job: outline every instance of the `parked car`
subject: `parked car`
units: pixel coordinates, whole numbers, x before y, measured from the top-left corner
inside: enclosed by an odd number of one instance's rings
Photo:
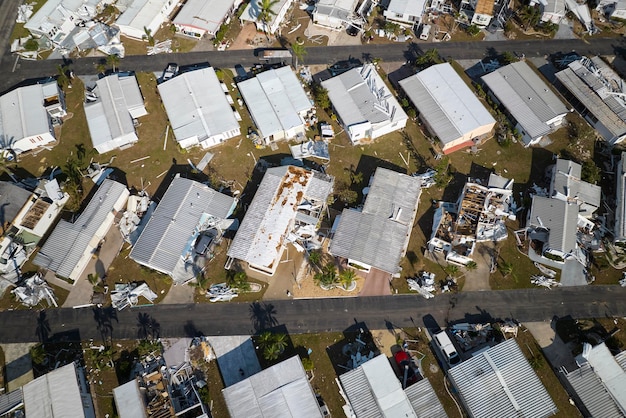
[[[172,78],[177,75],[179,70],[179,66],[175,63],[169,63],[165,69],[161,78],[163,82],[168,80]]]
[[[433,341],[438,350],[440,351],[449,367],[453,367],[461,362],[461,359],[456,350],[456,349],[447,333],[446,334],[445,330],[440,332],[433,335]]]
[[[422,29],[420,35],[420,39],[426,41],[428,40],[430,35],[431,25],[425,24],[422,27]]]
[[[346,33],[351,36],[358,36],[358,35],[360,32],[359,28],[353,25],[351,25],[346,29]]]
[[[236,64],[234,68],[236,73],[235,81],[238,82],[246,80],[248,78],[248,74],[244,67],[240,64]]]

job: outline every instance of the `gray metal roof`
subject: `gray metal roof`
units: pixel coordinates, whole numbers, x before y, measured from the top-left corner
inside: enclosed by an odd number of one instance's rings
[[[50,372],[24,385],[23,388],[25,411],[27,417],[43,417],[68,418],[85,417],[85,413],[79,389],[75,366],[76,364],[72,363]]]
[[[335,256],[348,258],[390,273],[396,273],[399,269],[399,264],[406,251],[417,209],[421,190],[419,182],[416,178],[379,167],[376,171],[365,202],[362,212],[347,208],[343,212],[329,250]]]
[[[284,66],[277,69],[272,69],[258,74],[253,78],[238,83],[238,87],[256,125],[263,137],[267,137],[304,125],[304,121],[300,114],[313,108],[313,104],[308,97],[296,75],[289,66]]]
[[[175,136],[178,141],[182,141],[188,138],[195,137],[200,141],[213,136],[235,130],[240,128],[213,68],[209,67],[183,73],[157,86]]]
[[[594,73],[584,66],[580,60],[569,63],[569,67],[555,74],[557,78],[561,83],[598,121],[608,132],[601,130],[599,131],[607,141],[614,143],[626,134],[626,108],[617,101],[614,97],[610,95],[606,85],[601,80],[601,73]],[[593,63],[598,63],[594,59]]]
[[[421,118],[427,122],[441,142],[445,145],[486,126],[495,125],[495,120],[449,63],[445,63],[432,66],[400,81],[399,84],[417,109]]]
[[[435,391],[427,378],[423,379],[405,389],[405,392],[413,408],[416,412],[418,417],[423,418],[446,418],[448,417]]]
[[[125,185],[106,178],[96,192],[85,209],[73,223],[62,220],[60,221],[35,257],[33,263],[38,266],[50,270],[63,277],[69,278],[79,261],[90,246],[90,242],[110,214],[115,212],[116,206],[125,203],[129,193]],[[122,209],[118,206],[117,210]]]
[[[0,225],[5,225],[8,223],[12,223],[16,216],[21,211],[25,204],[31,197],[32,193],[12,183],[4,181],[0,181]]]
[[[222,23],[228,15],[236,0],[187,0],[172,22],[176,25],[182,25],[201,29],[206,31],[211,34],[216,34]]]
[[[1,394],[0,397],[0,416],[5,416],[3,415],[17,408],[23,404],[23,397],[22,388],[20,387],[10,392]]]
[[[136,133],[130,110],[138,105],[136,101],[138,92],[142,108],[143,102],[135,76],[123,77],[124,81],[116,74],[112,74],[97,81],[97,85],[93,92],[97,95],[98,99],[94,102],[85,102],[84,108],[92,142],[95,148],[109,142]],[[132,142],[137,140],[136,134]]]
[[[242,381],[222,390],[231,417],[259,418],[307,418],[322,417],[317,401],[299,357],[293,356]]]
[[[549,230],[548,245],[552,249],[568,253],[572,251],[576,248],[576,237],[579,208],[577,204],[573,202],[569,203],[563,200],[550,198],[539,196],[533,196],[531,211],[529,221],[532,225],[545,227]]]
[[[558,116],[568,113],[568,109],[551,89],[525,61],[519,61],[500,68],[482,77],[482,79],[491,91],[506,108],[531,138],[536,138],[550,133],[551,129],[546,123]]]
[[[575,198],[589,205],[599,207],[601,202],[601,187],[581,180],[581,165],[569,160],[557,159],[552,178],[550,194],[558,193],[569,198]]]
[[[358,0],[319,0],[315,5],[314,14],[319,15],[324,15],[342,20],[348,22],[350,17],[353,15]]]
[[[404,15],[420,17],[424,11],[424,7],[426,2],[425,0],[390,0],[387,10],[398,15]]]
[[[566,374],[566,378],[592,417],[613,418],[622,418],[623,414],[618,409],[615,403],[599,378],[588,363],[586,363],[574,371]]]
[[[622,152],[620,161],[617,167],[616,183],[616,198],[615,221],[614,236],[615,240],[626,240],[626,152]]]
[[[27,86],[18,88],[0,97],[0,147],[8,147],[11,143],[24,138],[51,132],[50,118],[44,106],[44,101],[43,86],[39,84]],[[54,81],[50,83],[57,84]]]
[[[546,418],[556,413],[557,409],[545,388],[535,373],[514,339],[509,339],[495,346],[480,354],[460,363],[449,371],[449,375],[471,416],[475,418],[505,418],[521,416],[528,418]]]
[[[388,360],[384,354],[380,354],[356,368],[339,376],[339,380],[356,418],[403,417],[410,417],[427,416],[417,414],[403,389]]]
[[[322,82],[322,86],[328,90],[328,95],[343,124],[349,126],[365,122],[369,122],[373,124],[394,121],[407,118],[406,114],[377,72],[373,64],[366,64],[365,66],[352,69],[346,72]]]
[[[270,268],[277,259],[284,240],[291,227],[296,216],[298,205],[307,200],[311,200],[324,203],[332,190],[333,178],[324,174],[302,168],[291,166],[282,166],[268,169],[261,182],[228,251],[228,256],[237,259],[256,265]]]
[[[203,214],[207,214],[220,219],[226,219],[232,212],[236,203],[234,198],[220,193],[205,185],[192,180],[181,177],[175,177],[171,183],[146,225],[130,253],[130,258],[143,265],[171,276],[194,234]]]
[[[138,381],[134,379],[113,389],[113,394],[117,411],[120,418],[143,418],[147,417],[147,414],[145,400],[145,395],[140,391]]]

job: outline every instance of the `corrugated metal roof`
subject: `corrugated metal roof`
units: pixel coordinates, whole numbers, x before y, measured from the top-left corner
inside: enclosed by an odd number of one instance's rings
[[[601,187],[581,180],[581,165],[569,160],[558,159],[555,166],[551,184],[550,194],[559,193],[564,196],[578,199],[592,206],[599,207],[601,198]]]
[[[174,0],[133,0],[127,5],[127,9],[120,15],[116,21],[116,24],[120,26],[127,26],[141,31],[145,28],[151,28],[152,24],[162,12],[163,9]],[[168,16],[164,16],[164,18],[168,18]]]
[[[615,221],[614,240],[622,240],[626,239],[626,152],[622,152],[620,162],[618,166],[616,179],[617,183],[616,192],[616,202]]]
[[[75,364],[71,363],[50,372],[24,385],[23,388],[25,411],[27,417],[42,417],[69,418],[84,417],[85,414],[78,385]]]
[[[138,106],[136,94],[140,91],[135,76],[124,77],[124,84],[116,73],[98,80],[94,92],[99,99],[94,102],[85,102],[84,108],[92,142],[95,148],[99,146],[130,134],[135,134],[133,119],[129,110]],[[138,138],[134,135],[134,142]],[[143,108],[143,99],[140,104]]]
[[[225,389],[222,392],[231,417],[259,418],[309,418],[322,417],[315,395],[308,380],[301,362],[298,356],[294,356]]]
[[[22,404],[23,404],[23,397],[22,388],[20,387],[10,392],[1,394],[0,397],[0,416],[2,416]]]
[[[235,118],[231,106],[228,102],[213,68],[209,67],[183,73],[157,86],[176,139],[180,142],[192,137],[197,137],[199,141],[234,130],[241,128]]]
[[[574,61],[565,69],[557,73],[556,76],[561,83],[610,133],[611,137],[605,137],[606,141],[614,142],[626,134],[626,123],[624,119],[626,116],[626,108],[615,101],[616,99],[607,94],[607,88],[600,80],[598,76],[590,71],[578,61]]]
[[[568,381],[592,417],[613,418],[622,418],[623,414],[619,411],[609,393],[588,363],[585,363],[578,369],[565,375]]]
[[[228,256],[255,265],[271,268],[277,260],[284,240],[292,225],[296,215],[298,205],[307,200],[314,200],[324,203],[332,190],[333,178],[324,174],[292,166],[282,166],[268,169],[261,182],[228,251]]]
[[[569,203],[563,200],[555,199],[539,196],[533,196],[531,211],[529,222],[533,225],[538,226],[542,225],[549,230],[548,244],[551,249],[557,250],[566,253],[573,251],[576,247],[576,238],[578,215],[579,209],[577,203]]]
[[[354,11],[358,0],[319,0],[315,5],[314,14],[320,14],[325,15],[348,21],[349,17],[354,14]]]
[[[211,34],[215,34],[219,29],[222,23],[228,15],[236,0],[187,0],[172,22],[176,25],[182,25],[201,29],[206,31]]]
[[[263,137],[268,137],[290,129],[304,125],[304,121],[299,114],[309,111],[313,106],[296,75],[288,65],[262,72],[255,77],[238,83],[238,87],[256,125]]]
[[[626,411],[626,372],[617,361],[609,349],[606,344],[602,343],[592,347],[587,356],[587,360],[593,369],[594,372],[603,383],[615,403],[621,411]]]
[[[405,252],[410,236],[421,192],[420,185],[416,178],[379,167],[376,172],[364,205],[362,212],[347,208],[343,212],[329,250],[335,256],[349,258],[390,273],[398,272],[400,262]]]
[[[357,418],[400,417],[410,417],[427,416],[417,414],[403,389],[388,360],[384,354],[380,354],[357,368],[343,374],[339,378],[344,392],[356,417]]]
[[[399,83],[422,117],[433,130],[443,144],[447,144],[473,132],[485,126],[495,125],[495,120],[449,63],[444,63],[432,66],[416,74],[402,80]]]
[[[405,392],[413,408],[416,412],[419,418],[446,418],[448,417],[435,391],[427,378],[425,378],[405,389]]]
[[[18,88],[0,97],[0,136],[3,137],[0,146],[8,145],[23,138],[41,134],[51,132],[50,119],[48,114],[44,107],[44,98],[42,85],[37,84]]]
[[[143,418],[147,417],[146,404],[145,406],[144,396],[140,391],[138,381],[134,379],[113,389],[113,394],[117,411],[120,418]]]
[[[546,418],[556,413],[557,409],[545,388],[531,367],[514,339],[509,339],[457,365],[449,371],[449,376],[459,393],[472,417],[477,418],[506,418],[520,416],[527,418]]]
[[[130,258],[141,264],[169,275],[173,273],[204,213],[220,219],[226,219],[232,212],[236,202],[234,198],[220,193],[205,185],[192,180],[176,176],[170,185],[146,225],[130,253]]]
[[[107,217],[116,210],[116,205],[123,205],[128,197],[129,192],[125,185],[106,178],[98,189],[85,209],[73,223],[62,220],[60,221],[35,257],[33,263],[38,266],[53,271],[59,276],[69,278],[81,258],[90,246],[90,242],[94,237],[99,228],[105,223]]]
[[[322,86],[328,90],[328,94],[334,108],[345,126],[349,126],[365,122],[369,122],[373,124],[396,121],[407,118],[406,114],[380,77],[373,64],[366,64],[365,66],[352,69],[346,72],[322,82]]]
[[[557,116],[567,114],[568,110],[562,102],[543,80],[539,77],[525,61],[519,61],[500,68],[482,77],[482,79],[497,98],[507,109],[528,135],[533,139],[550,133],[551,129],[546,123]]]

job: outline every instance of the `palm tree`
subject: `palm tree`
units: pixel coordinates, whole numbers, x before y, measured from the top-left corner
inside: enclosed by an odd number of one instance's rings
[[[433,49],[426,50],[423,54],[416,58],[415,64],[419,66],[424,66],[436,64],[442,62],[438,52],[437,48],[431,48]]]
[[[523,6],[519,12],[518,16],[521,21],[523,25],[525,30],[536,25],[540,19],[539,10],[538,8],[528,5]]]
[[[68,85],[69,81],[68,72],[68,67],[65,65],[58,65],[57,68],[57,82],[59,86],[62,90],[64,88]]]
[[[39,344],[35,346],[33,346],[30,350],[30,354],[32,363],[37,365],[41,365],[44,363],[46,356],[46,352],[44,347],[43,344]]]
[[[319,264],[321,261],[321,255],[320,251],[316,250],[314,250],[308,253],[308,260],[310,265],[316,269],[319,268]]]
[[[476,270],[477,266],[476,262],[472,261],[469,261],[465,266],[465,267],[468,271],[472,271]]]
[[[352,269],[344,269],[339,275],[339,279],[343,288],[347,290],[351,287],[357,276],[354,270]]]
[[[106,72],[106,65],[102,62],[98,62],[100,63],[95,64],[95,68],[98,73],[104,75]]]
[[[459,270],[458,266],[457,266],[453,264],[448,264],[444,269],[444,270],[448,276],[454,277],[458,274]]]
[[[116,72],[117,67],[119,66],[120,60],[119,56],[116,54],[111,54],[107,55],[106,60],[107,65],[111,66],[113,72]]]
[[[322,269],[322,271],[314,276],[314,280],[316,284],[326,288],[331,288],[337,284],[338,279],[337,274],[337,270],[334,262],[328,262]]]
[[[504,277],[508,276],[512,274],[514,270],[514,268],[513,264],[509,262],[503,261],[500,265],[500,270]]]
[[[257,20],[262,22],[264,31],[266,35],[268,41],[270,40],[269,33],[269,22],[277,13],[273,10],[274,6],[278,4],[281,0],[261,0],[257,1],[258,13]]]
[[[303,61],[301,62],[304,63],[304,56],[306,56],[308,52],[304,43],[300,43],[296,42],[291,45],[293,55],[294,55],[296,59],[295,65],[296,69],[299,65],[299,61]]]
[[[258,346],[258,348],[264,349],[268,346],[272,344],[273,340],[273,335],[270,331],[266,331],[262,333],[256,338],[256,342]]]

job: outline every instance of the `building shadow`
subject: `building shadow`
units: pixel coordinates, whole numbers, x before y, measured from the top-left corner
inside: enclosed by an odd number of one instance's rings
[[[375,343],[373,336],[364,321],[358,321],[355,317],[354,323],[343,331],[343,338],[326,348],[326,352],[329,357],[337,376],[345,373],[355,368],[364,361],[372,358],[380,353]]]

